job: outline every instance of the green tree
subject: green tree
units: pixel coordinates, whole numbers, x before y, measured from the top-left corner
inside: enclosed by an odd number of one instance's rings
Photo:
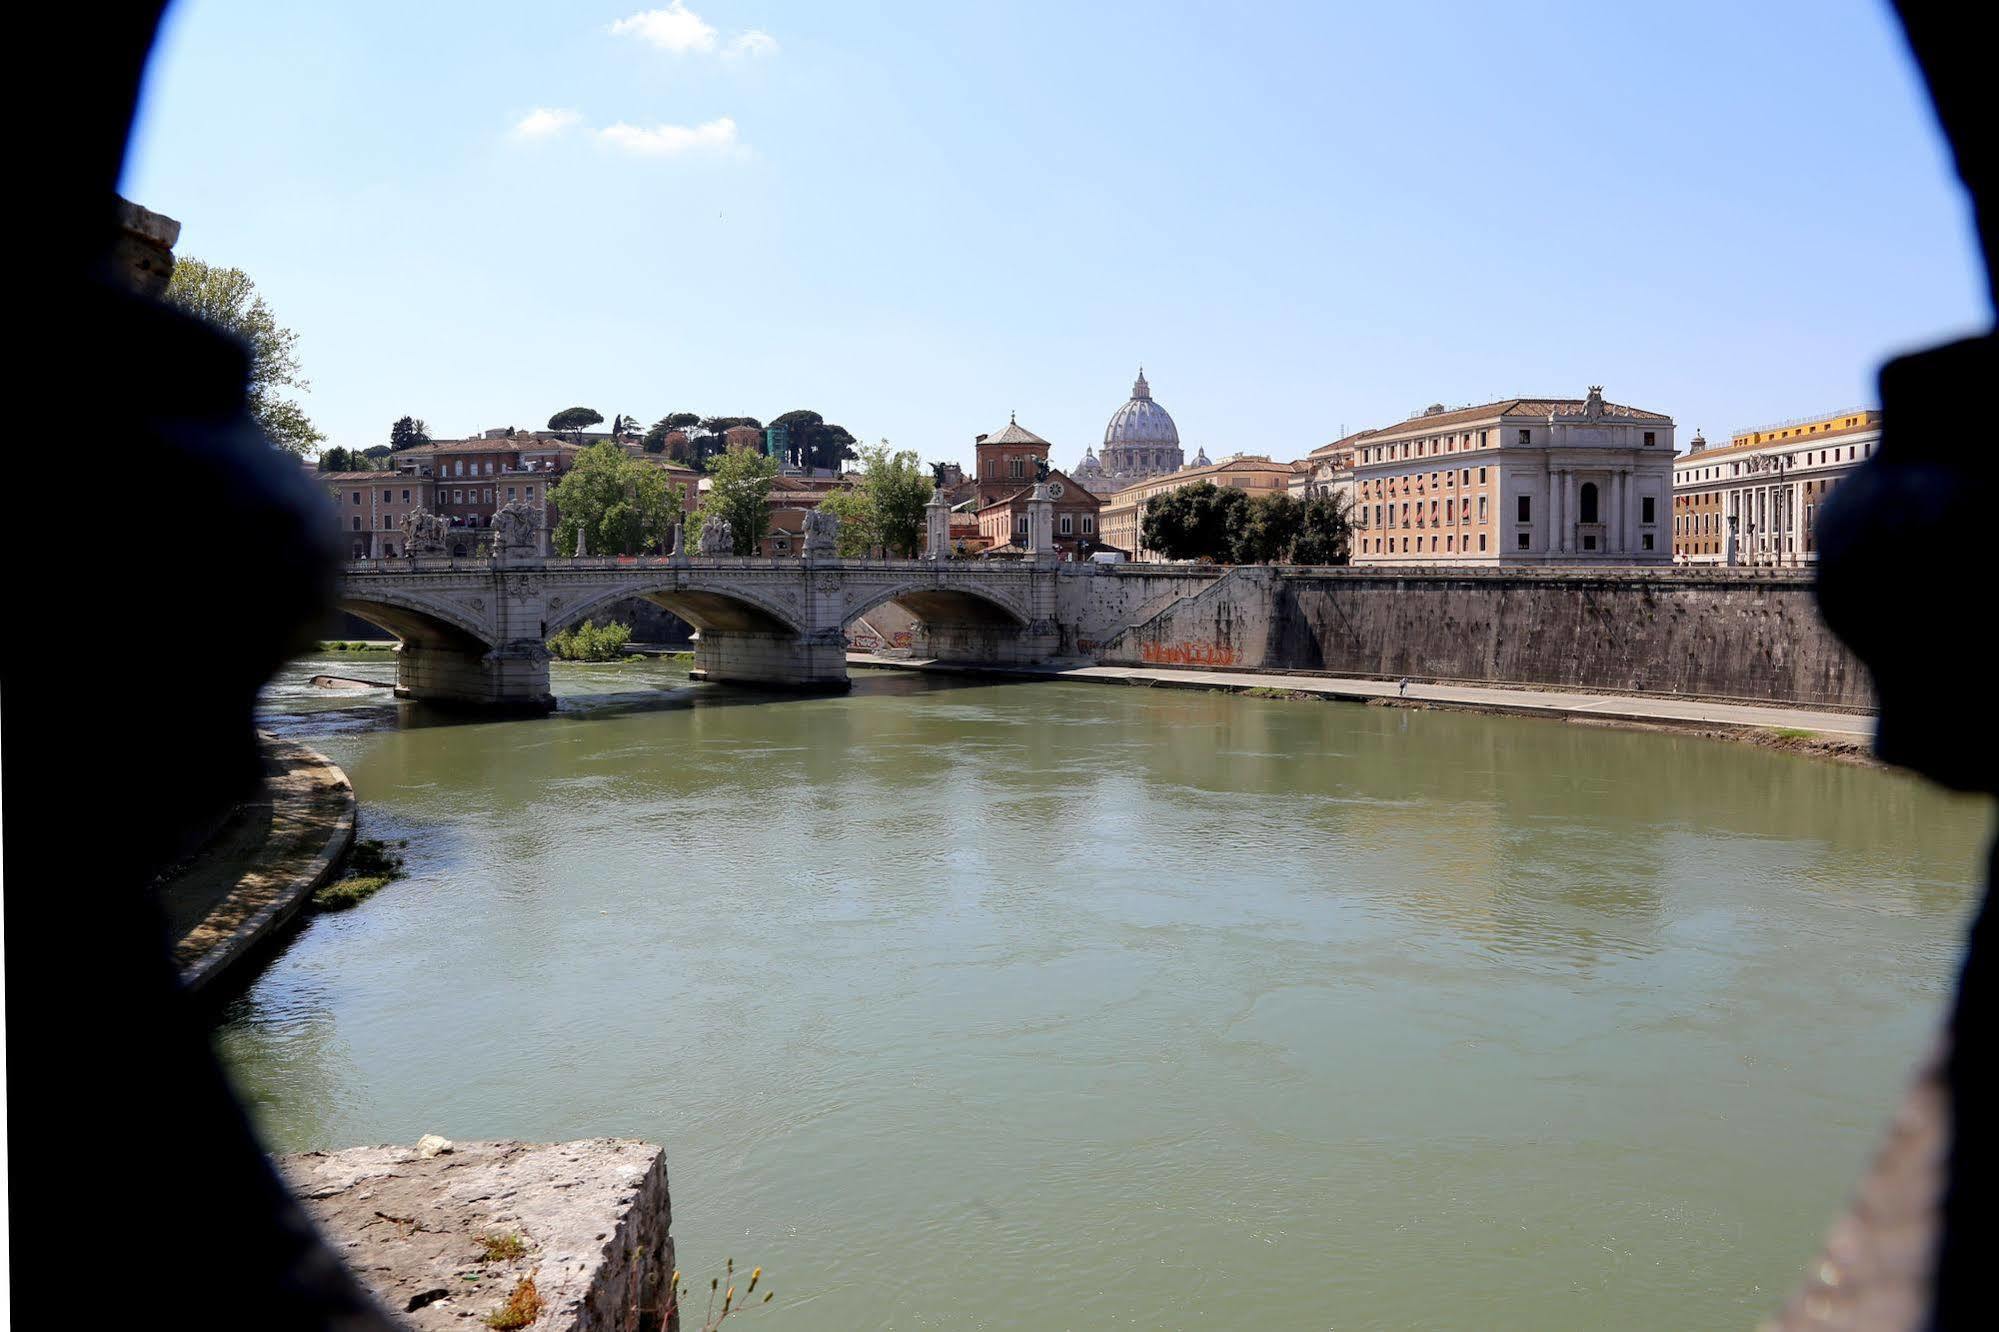
[[[406,414],[391,425],[389,451],[399,452],[409,448],[424,446],[431,442],[426,423],[422,420]]]
[[[393,451],[390,445],[376,445],[361,451],[359,456],[365,457],[371,460],[371,464],[378,469],[386,467],[386,461]]]
[[[1311,565],[1344,565],[1350,562],[1352,541],[1351,504],[1343,495],[1315,497],[1305,503],[1299,529],[1290,557],[1293,563]]]
[[[637,418],[621,414],[614,416],[611,431],[613,438],[620,440],[640,434],[640,424]]]
[[[785,413],[769,423],[774,427],[783,427],[788,431],[790,460],[801,469],[838,469],[841,462],[857,457],[855,437],[843,427],[825,422],[820,413],[802,409]]]
[[[643,435],[642,446],[646,452],[656,454],[664,452],[675,461],[687,461],[692,451],[687,444],[679,441],[669,444],[668,436],[676,432],[686,436],[699,427],[701,419],[697,413],[677,412],[668,414],[652,424]]]
[[[605,440],[583,451],[549,496],[560,514],[553,540],[555,550],[566,557],[575,553],[578,534],[587,531],[587,549],[590,555],[633,555],[663,548],[670,538],[671,525],[679,516],[678,489],[669,487],[664,473],[656,466],[630,457],[616,444]]]
[[[933,488],[931,473],[922,463],[918,454],[911,450],[893,451],[886,439],[861,451],[862,469],[860,489],[867,494],[873,507],[877,543],[891,555],[913,558],[919,553],[924,535],[927,503]]]
[[[863,487],[857,485],[843,487],[825,496],[819,506],[820,510],[834,515],[839,521],[836,537],[836,554],[843,558],[864,558],[870,555],[880,543],[879,539],[876,508],[872,498]]]
[[[249,277],[240,269],[215,267],[195,257],[178,258],[166,292],[166,301],[243,342],[250,356],[248,404],[252,416],[273,446],[301,456],[326,438],[312,424],[299,404],[280,390],[309,391],[309,381],[303,377],[296,351],[297,334],[278,324]]]
[[[1302,524],[1304,505],[1286,493],[1276,492],[1255,496],[1238,513],[1232,561],[1239,564],[1273,564],[1288,562]]]
[[[1232,487],[1219,487],[1204,481],[1148,499],[1142,523],[1143,545],[1166,558],[1226,562],[1234,558],[1236,542],[1249,501],[1247,493]]]
[[[322,451],[318,458],[318,470],[322,472],[341,472],[353,469],[353,463],[349,451],[342,447],[336,446]]]
[[[710,490],[689,522],[688,533],[697,535],[703,522],[712,517],[728,520],[732,530],[734,554],[755,555],[769,526],[767,498],[778,469],[777,462],[756,451],[743,450],[719,454],[707,460],[706,468],[711,478]]]
[[[591,408],[576,406],[556,412],[549,418],[547,429],[560,433],[572,434],[580,443],[580,432],[603,421],[602,414]]]

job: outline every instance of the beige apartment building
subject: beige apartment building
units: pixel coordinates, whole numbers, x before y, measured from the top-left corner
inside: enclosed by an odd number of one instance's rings
[[[1132,560],[1156,561],[1162,557],[1144,547],[1142,536],[1144,506],[1153,497],[1204,481],[1247,491],[1252,495],[1288,492],[1293,472],[1293,464],[1276,462],[1262,455],[1234,455],[1217,463],[1186,467],[1174,472],[1147,478],[1118,491],[1105,502],[1100,517],[1103,540],[1113,547],[1130,553]]]
[[[1728,444],[1710,448],[1697,433],[1688,452],[1674,464],[1673,547],[1675,561],[1688,564],[1798,566],[1816,562],[1818,553],[1812,530],[1818,511],[1829,491],[1876,451],[1882,434],[1879,409],[1855,408],[1733,433]]]
[[[1664,414],[1607,402],[1596,385],[1581,399],[1517,398],[1452,410],[1436,405],[1408,420],[1324,447],[1353,446],[1353,563],[1493,565],[1600,564],[1663,564],[1672,560],[1669,514],[1673,491],[1674,422]]]
[[[374,471],[313,473],[314,478],[331,498],[344,554],[353,559],[393,558],[403,553],[403,522],[415,508],[432,508],[432,479],[414,472]]]

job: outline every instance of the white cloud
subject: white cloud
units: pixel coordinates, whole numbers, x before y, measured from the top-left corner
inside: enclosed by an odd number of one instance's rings
[[[554,137],[581,122],[581,116],[576,110],[564,108],[535,108],[517,122],[513,134],[522,139],[544,139]]]
[[[731,60],[760,58],[774,55],[779,48],[775,38],[761,30],[753,29],[740,34],[729,42],[723,52],[723,58]]]
[[[739,149],[737,127],[732,118],[722,117],[694,126],[660,124],[647,128],[619,122],[596,132],[604,143],[636,155],[649,156],[676,156],[699,151],[727,153]]]
[[[639,12],[612,23],[609,30],[615,36],[632,36],[673,54],[704,53],[714,50],[717,30],[698,15],[687,9],[682,0],[673,0],[666,8]]]

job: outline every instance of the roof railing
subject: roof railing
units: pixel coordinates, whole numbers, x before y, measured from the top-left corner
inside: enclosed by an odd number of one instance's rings
[[[1834,418],[1852,415],[1864,417],[1871,413],[1878,413],[1880,409],[1876,407],[1858,406],[1783,420],[1772,423],[1735,429],[1730,432],[1730,438],[1826,422]]]

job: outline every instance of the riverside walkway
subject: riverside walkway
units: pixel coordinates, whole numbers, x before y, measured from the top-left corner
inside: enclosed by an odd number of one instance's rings
[[[172,937],[183,984],[192,990],[201,990],[287,924],[302,909],[312,892],[333,875],[354,839],[356,801],[348,777],[327,758],[305,746],[263,734],[261,741],[264,781],[256,793],[239,804],[206,845],[161,881],[156,890]]]
[[[1280,690],[1362,703],[1383,700],[1500,713],[1704,728],[1810,732],[1834,740],[1866,744],[1874,738],[1873,714],[1653,695],[1603,694],[1527,686],[1409,681],[1405,691],[1398,681],[1374,678],[1255,672],[1091,665],[975,668],[921,659],[903,659],[856,653],[847,658],[852,665],[935,672],[1232,691]]]

